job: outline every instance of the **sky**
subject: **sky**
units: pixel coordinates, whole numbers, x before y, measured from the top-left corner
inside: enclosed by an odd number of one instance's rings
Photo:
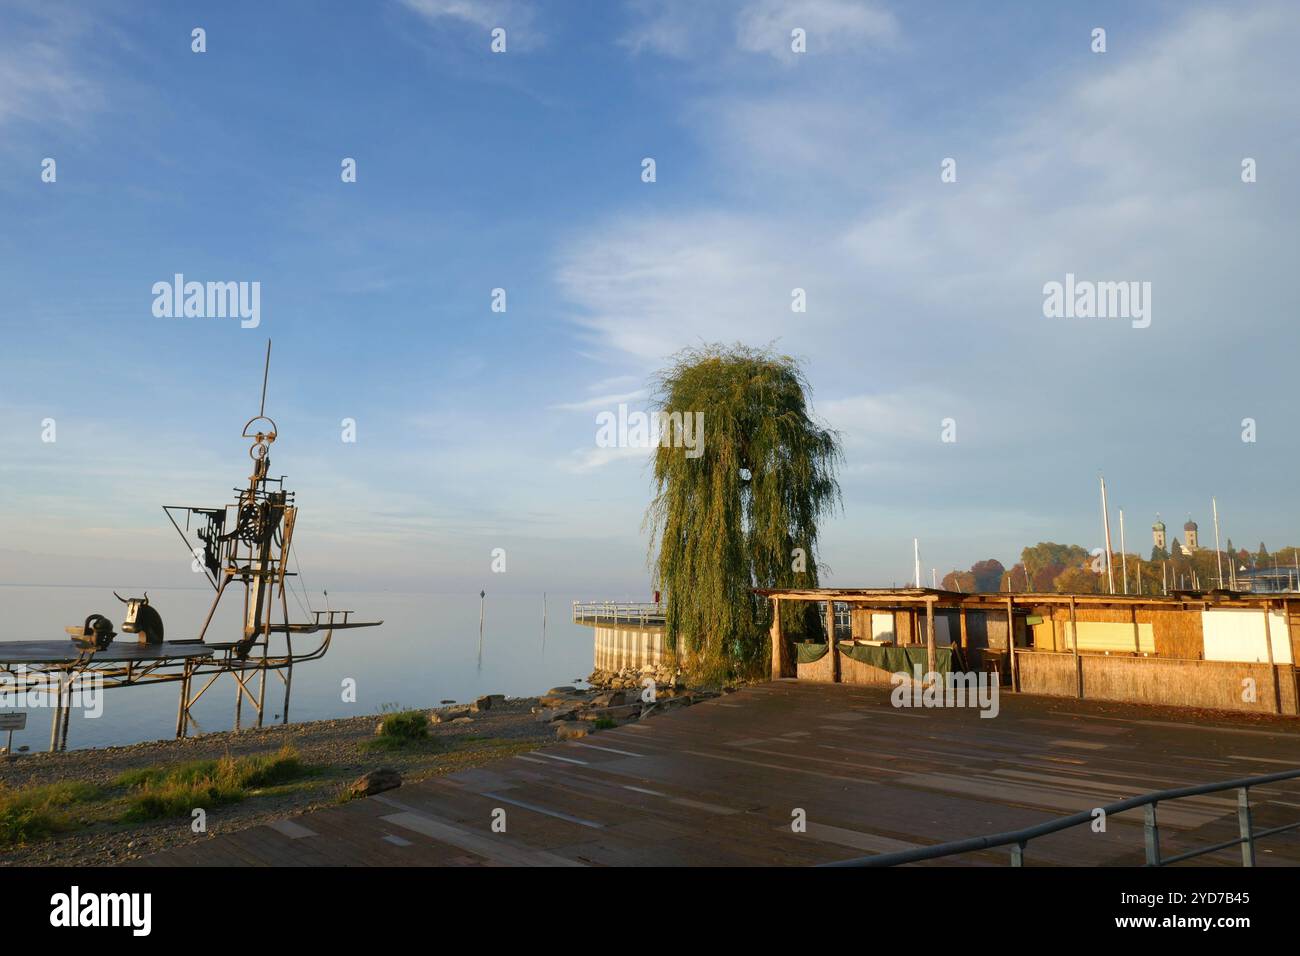
[[[1292,493],[1297,468],[1295,299],[1300,11],[1293,3],[890,3],[883,0],[634,0],[147,3],[2,0],[0,25],[0,583],[186,586],[190,560],[158,506],[222,504],[249,473],[242,424],[257,413],[266,338],[274,340],[266,409],[280,427],[272,464],[298,492],[297,552],[314,587],[547,592],[579,599],[644,598],[650,589],[643,515],[652,493],[648,449],[600,447],[597,415],[650,408],[646,385],[678,350],[715,342],[770,346],[801,361],[816,417],[843,439],[842,506],[822,524],[823,583],[839,586],[900,585],[912,576],[912,538],[938,574],[992,556],[1011,566],[1023,546],[1046,540],[1101,546],[1098,473],[1125,516],[1130,551],[1148,552],[1157,511],[1177,534],[1189,513],[1212,543],[1210,497],[1217,496],[1223,535],[1241,546],[1300,544]],[[1148,325],[1122,318],[1045,316],[1045,286],[1071,274],[1085,281],[1150,283]],[[260,283],[257,327],[233,317],[157,316],[153,287],[179,273],[191,281]],[[792,289],[804,289],[807,311],[792,311]]]

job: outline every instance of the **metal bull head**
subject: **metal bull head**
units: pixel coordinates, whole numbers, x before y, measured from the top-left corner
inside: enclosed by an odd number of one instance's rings
[[[115,597],[127,605],[125,616],[122,625],[122,632],[139,634],[139,643],[148,644],[163,644],[164,634],[163,622],[159,613],[151,606],[146,592],[143,598],[124,598],[113,591]]]

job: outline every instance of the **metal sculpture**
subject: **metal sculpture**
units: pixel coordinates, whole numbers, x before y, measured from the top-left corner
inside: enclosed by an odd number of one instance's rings
[[[203,571],[216,594],[196,638],[166,641],[161,616],[147,598],[125,598],[113,592],[127,607],[122,631],[138,635],[137,643],[115,643],[112,621],[100,614],[91,614],[82,626],[67,628],[72,642],[26,641],[0,643],[0,674],[26,688],[45,685],[58,695],[51,733],[50,750],[65,749],[71,708],[65,705],[74,682],[88,676],[110,687],[176,682],[181,683],[175,736],[184,737],[193,723],[192,708],[222,675],[230,674],[236,682],[234,729],[241,729],[244,702],[254,709],[258,728],[263,725],[267,676],[274,672],[285,686],[281,721],[287,724],[294,665],[324,657],[336,630],[379,626],[383,621],[351,621],[351,610],[312,610],[306,601],[311,621],[290,621],[286,583],[297,574],[288,570],[297,515],[294,493],[284,488],[284,476],[270,477],[270,448],[279,435],[276,423],[264,414],[271,346],[268,340],[260,412],[243,426],[242,436],[253,440],[248,453],[254,464],[246,486],[235,489],[236,501],[221,507],[164,506],[164,510],[185,543],[197,571]],[[217,609],[229,589],[243,586],[243,625],[237,640],[210,640],[208,632]],[[293,635],[319,635],[319,643],[307,651],[294,651]],[[186,535],[194,523],[198,546]]]

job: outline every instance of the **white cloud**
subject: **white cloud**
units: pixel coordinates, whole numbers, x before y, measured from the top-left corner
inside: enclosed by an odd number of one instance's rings
[[[705,214],[676,217],[663,216],[610,223],[595,235],[575,241],[563,250],[558,279],[566,295],[583,308],[578,322],[615,348],[655,362],[693,343],[742,339],[770,341],[797,330],[801,339],[819,323],[815,315],[791,313],[792,289],[813,286],[821,269],[816,262],[816,243],[800,251],[790,249],[791,233],[778,231],[774,224],[737,215]],[[810,294],[810,313],[815,312],[815,295]]]
[[[535,45],[542,40],[540,33],[534,29],[535,19],[533,6],[518,0],[400,0],[401,4],[434,25],[443,26],[449,21],[465,24],[486,30],[502,27],[506,30],[508,44],[521,40],[521,45]]]
[[[564,411],[590,411],[613,410],[620,404],[633,402],[645,399],[647,395],[646,389],[639,389],[631,392],[598,395],[593,397],[572,402],[555,404],[549,407],[553,410]]]
[[[576,449],[569,460],[561,463],[561,467],[573,473],[587,473],[619,462],[634,461],[648,464],[654,449],[641,447],[604,447],[594,446],[590,448]]]
[[[794,58],[791,48],[791,30],[799,27],[806,31],[808,54],[857,50],[872,46],[887,46],[895,41],[899,33],[899,24],[891,12],[865,0],[752,0],[741,9],[736,21],[736,43],[740,49],[749,52],[770,54],[781,59]]]
[[[0,127],[17,120],[47,124],[52,121],[77,128],[105,104],[104,91],[86,72],[87,54],[77,45],[91,27],[87,14],[73,9],[46,10],[35,6],[10,11],[10,20],[0,38]],[[24,13],[32,15],[32,22],[23,22],[18,16]]]
[[[683,60],[709,54],[717,61],[731,47],[742,53],[766,53],[783,60],[795,57],[790,48],[792,29],[798,27],[807,31],[809,52],[818,53],[859,51],[869,46],[888,46],[896,40],[900,27],[892,14],[870,0],[747,0],[738,7],[694,0],[638,0],[631,6],[635,13],[634,22],[618,42],[633,53],[651,53]],[[728,17],[729,9],[736,9],[734,17]]]

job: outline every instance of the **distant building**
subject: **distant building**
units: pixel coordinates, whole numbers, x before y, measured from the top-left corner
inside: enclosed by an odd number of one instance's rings
[[[1185,536],[1185,541],[1182,549],[1185,556],[1190,556],[1195,551],[1199,549],[1198,536],[1198,525],[1189,517],[1184,526]]]
[[[1166,526],[1157,513],[1157,520],[1152,527],[1154,547],[1163,550],[1167,549],[1166,538]]]

